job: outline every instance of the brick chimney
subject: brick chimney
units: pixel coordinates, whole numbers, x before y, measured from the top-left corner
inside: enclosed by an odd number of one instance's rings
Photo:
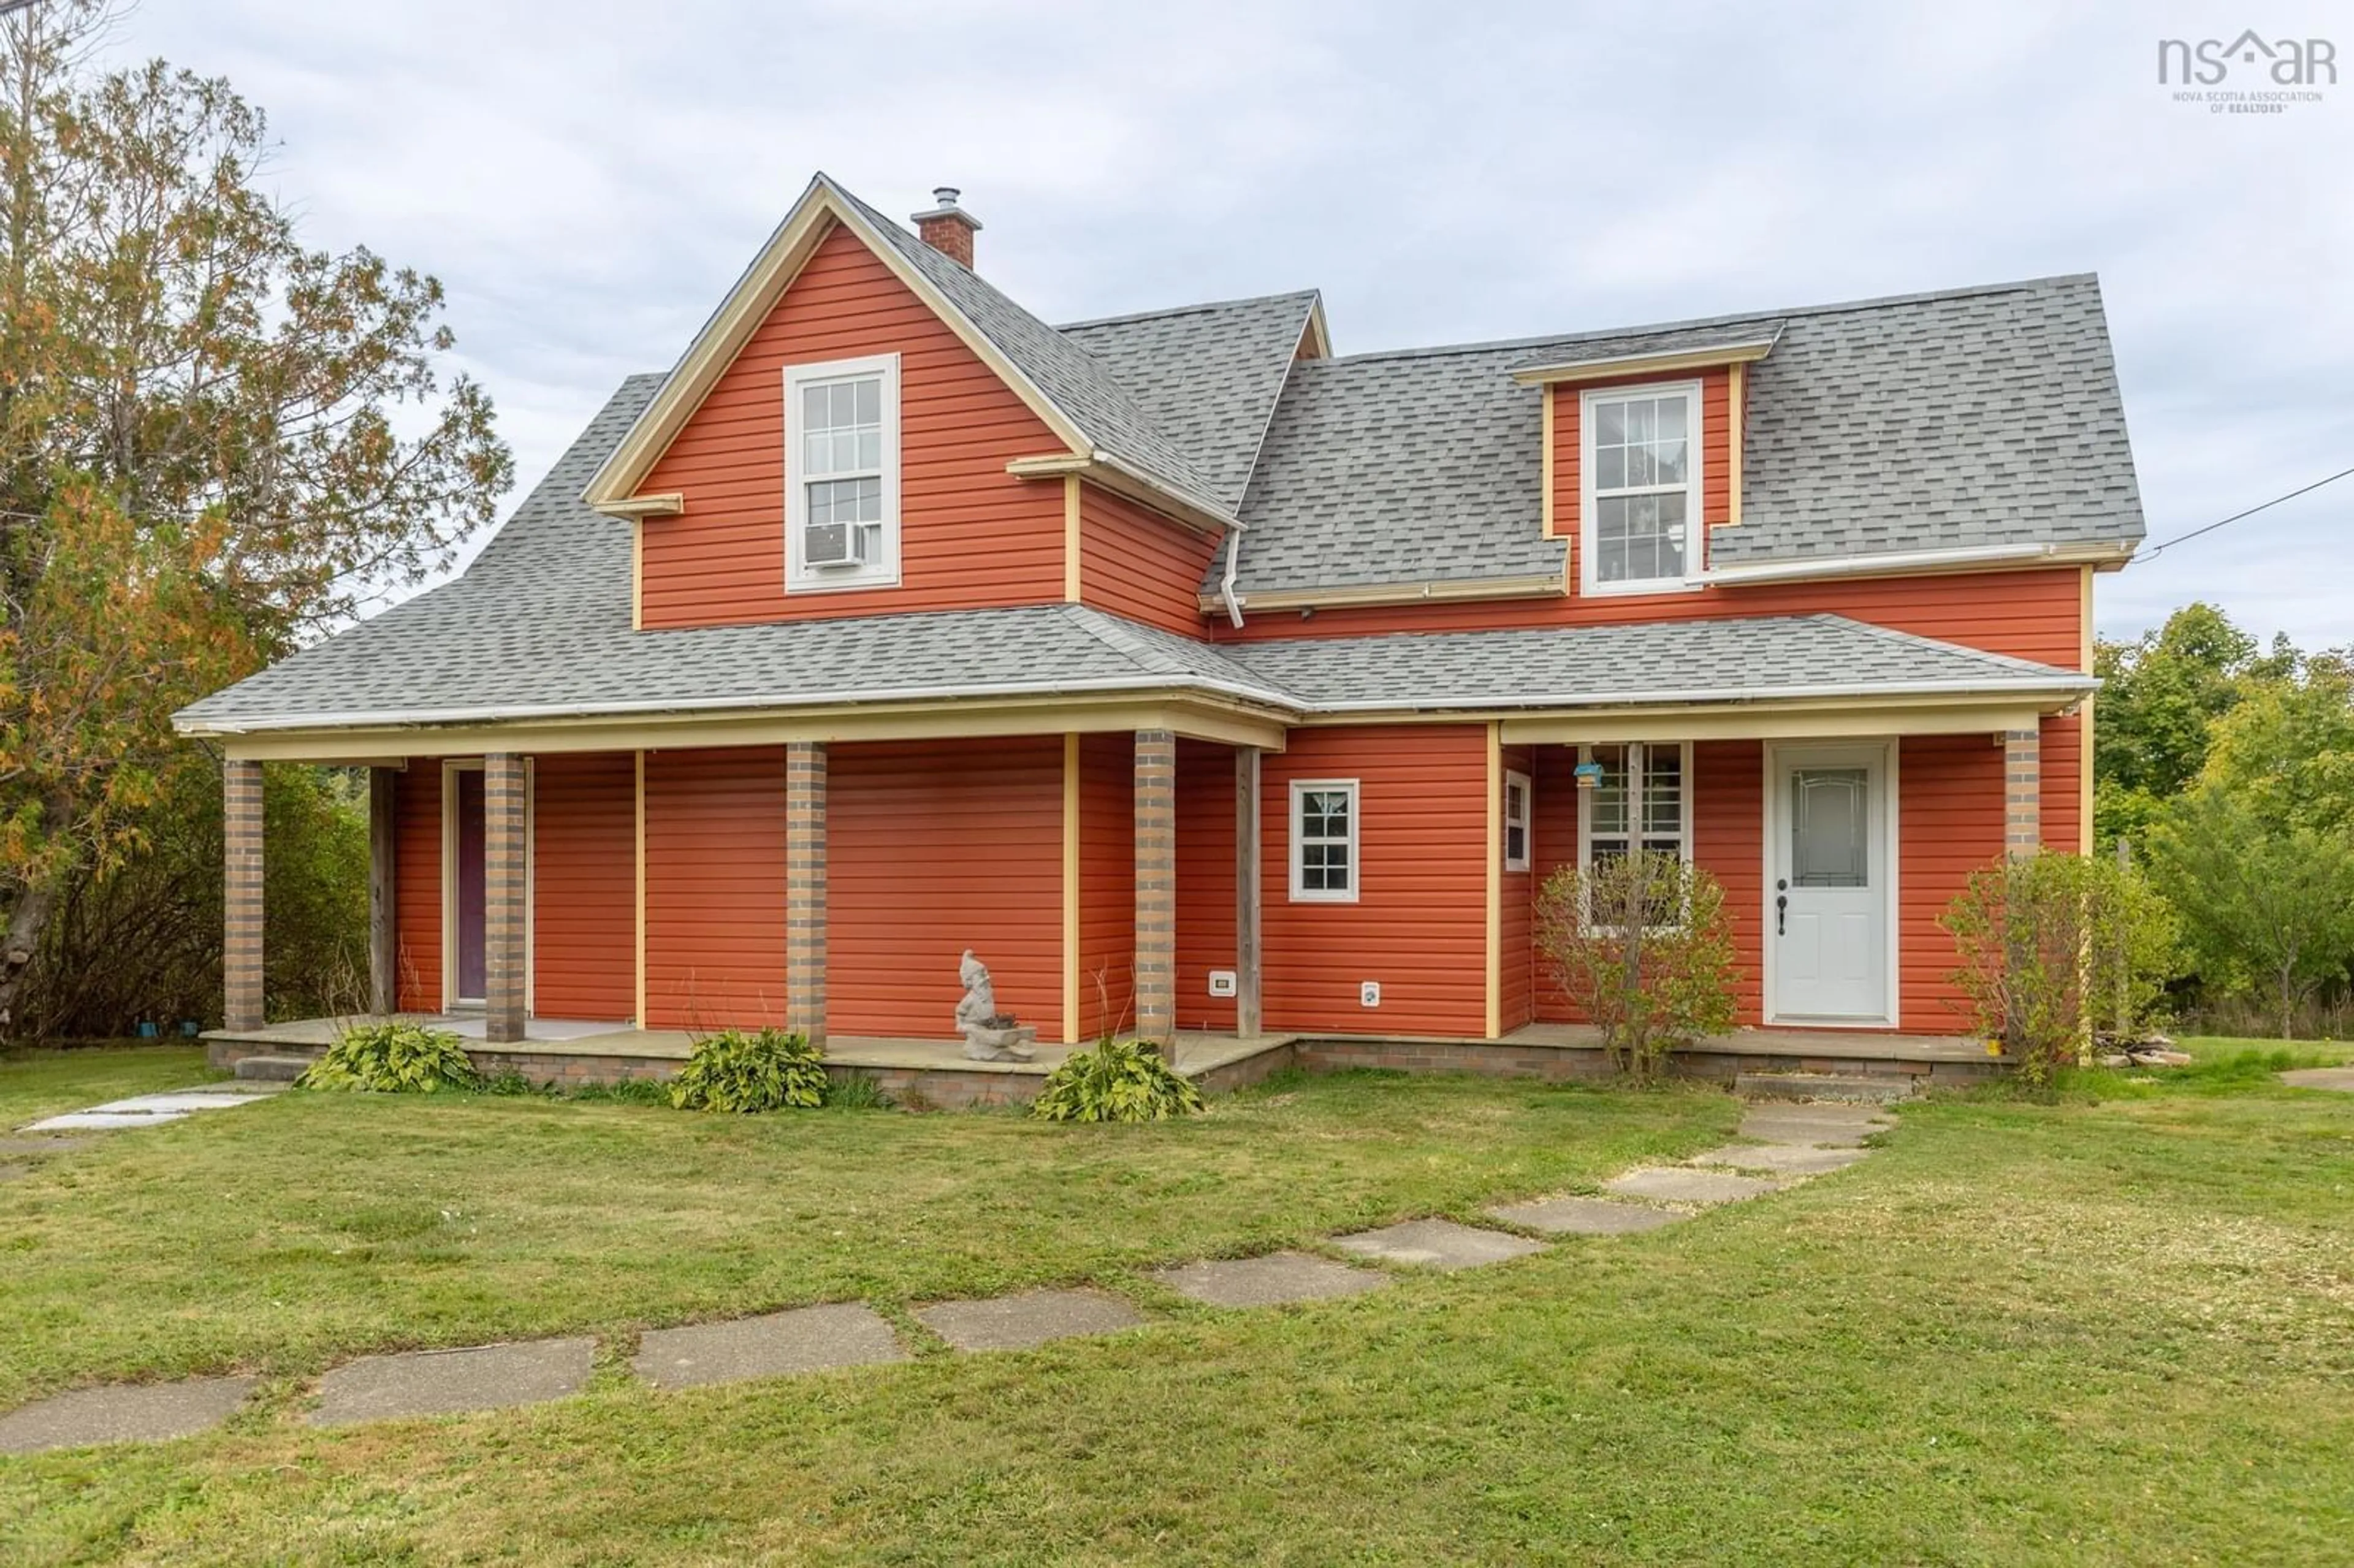
[[[974,268],[974,235],[983,226],[958,206],[959,187],[936,187],[933,193],[936,208],[912,216],[922,241],[960,263],[969,270]]]

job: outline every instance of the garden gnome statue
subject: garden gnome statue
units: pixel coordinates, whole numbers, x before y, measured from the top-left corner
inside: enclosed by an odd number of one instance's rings
[[[999,1012],[989,971],[970,948],[964,951],[960,965],[960,980],[965,992],[956,1010],[956,1022],[965,1040],[965,1057],[980,1061],[1030,1061],[1035,1053],[1029,1048],[1036,1037],[1035,1027],[1021,1025],[1012,1014]]]

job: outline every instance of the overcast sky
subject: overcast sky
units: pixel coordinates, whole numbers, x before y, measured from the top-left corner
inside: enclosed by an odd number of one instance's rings
[[[668,367],[816,168],[895,215],[953,183],[980,218],[980,270],[1048,321],[1311,286],[1322,289],[1338,352],[1511,337],[2094,270],[2102,277],[2153,543],[2354,463],[2354,7],[2315,4],[1694,5],[1238,3],[620,0],[148,0],[123,23],[119,49],[225,75],[269,113],[283,147],[272,176],[316,245],[364,244],[443,279],[463,362],[492,391],[527,487],[628,372]],[[2314,646],[2354,641],[2353,479],[2102,580],[2101,630],[2126,635],[2197,596],[2219,600],[2244,625]],[[2219,116],[2158,84],[2158,39],[2232,37],[2252,24],[2268,36],[2342,40],[2345,83],[2279,116]]]

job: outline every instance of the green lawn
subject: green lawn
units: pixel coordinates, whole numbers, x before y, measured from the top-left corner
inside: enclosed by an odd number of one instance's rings
[[[1333,1077],[1235,1097],[1197,1122],[1142,1129],[1050,1128],[1007,1117],[812,1113],[727,1121],[614,1105],[292,1097],[101,1144],[0,1189],[0,1405],[79,1382],[245,1366],[270,1375],[260,1409],[189,1442],[0,1461],[0,1553],[40,1561],[1180,1563],[2340,1562],[2354,1525],[2354,1097],[2284,1089],[2236,1044],[2200,1044],[2200,1065],[2167,1079],[2092,1074],[2049,1104],[1995,1095],[1908,1106],[1883,1151],[1852,1171],[1646,1236],[1565,1244],[1534,1258],[1309,1308],[1219,1313],[1153,1293],[1131,1271],[1161,1261],[1302,1241],[1332,1228],[1566,1187],[1721,1139],[1734,1107],[1704,1091],[1637,1095],[1437,1078]],[[293,1422],[303,1375],[351,1351],[589,1328],[617,1365],[637,1327],[854,1296],[893,1311],[933,1297],[1082,1277],[1133,1292],[1162,1315],[1153,1329],[1011,1356],[924,1355],[900,1366],[657,1396],[609,1371],[584,1398],[538,1410],[316,1436]]]

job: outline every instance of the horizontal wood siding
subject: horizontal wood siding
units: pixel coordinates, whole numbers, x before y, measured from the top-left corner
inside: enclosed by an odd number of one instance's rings
[[[1061,736],[1044,736],[1004,739],[832,746],[828,765],[828,1027],[831,1034],[954,1039],[960,953],[969,947],[990,968],[999,1005],[1053,1042],[1061,1036]]]
[[[408,1011],[438,1012],[442,1008],[442,815],[441,765],[439,759],[419,759],[396,774],[395,911],[400,1007]]]
[[[1236,968],[1235,751],[1224,746],[1181,737],[1178,747],[1177,789],[1177,932],[1176,1026],[1182,1030],[1231,1031],[1236,1025],[1235,999],[1208,995],[1208,972]]]
[[[635,769],[632,753],[547,754],[534,761],[533,965],[535,1013],[541,1017],[593,1020],[629,1020],[635,1009]]]
[[[1198,598],[1205,572],[1220,541],[1182,526],[1095,486],[1081,486],[1081,603],[1182,635],[1200,635],[1204,626]]]
[[[703,1029],[782,1023],[785,1000],[785,790],[782,747],[650,751],[645,755],[647,1027]]]
[[[2080,570],[2073,566],[1843,582],[1829,581],[1705,589],[1679,594],[1552,598],[1320,610],[1307,619],[1292,613],[1251,615],[1239,631],[1219,620],[1209,626],[1213,641],[1547,627],[1773,615],[1836,614],[1918,635],[2073,669],[2082,659]]]
[[[2003,748],[1986,735],[1903,737],[1899,744],[1899,877],[1900,974],[1899,1028],[1923,1033],[1959,1033],[1971,1026],[1950,976],[1956,963],[1954,941],[1938,922],[1974,869],[1998,860],[2004,847]]]
[[[641,485],[642,493],[681,493],[685,513],[644,524],[642,606],[646,627],[672,627],[1052,602],[1063,599],[1063,483],[1017,480],[1004,471],[1009,460],[1062,450],[1063,445],[1004,383],[848,231],[837,228],[817,250]],[[894,353],[901,357],[901,582],[896,588],[785,595],[783,374],[788,366]]]
[[[1745,740],[1695,743],[1693,749],[1693,863],[1721,885],[1734,936],[1739,1022],[1746,1026],[1762,1023],[1764,955],[1764,743]]]
[[[1480,1035],[1485,1026],[1485,876],[1487,737],[1484,725],[1295,729],[1288,751],[1266,757],[1263,776],[1263,998],[1267,1026],[1276,1030],[1325,1030],[1361,1034]],[[1295,779],[1359,779],[1361,900],[1352,904],[1292,903],[1288,894],[1290,783]],[[1363,980],[1380,980],[1384,997],[1377,1011],[1360,1006],[1359,985]]]
[[[1135,874],[1133,736],[1124,733],[1084,734],[1080,739],[1080,1036],[1090,1043],[1107,1032],[1133,1030],[1134,1022]]]
[[[1534,874],[1535,855],[1534,789],[1532,768],[1534,747],[1503,747],[1503,768],[1532,776],[1531,871],[1501,871],[1500,961],[1500,1027],[1506,1033],[1530,1022],[1534,1015],[1533,907],[1539,879]],[[1503,863],[1503,844],[1490,846],[1500,868]]]
[[[2084,717],[2080,714],[2044,717],[2041,726],[2040,762],[2041,775],[2041,807],[2042,842],[2050,849],[2076,853],[2084,848],[2082,776],[2084,755]]]

